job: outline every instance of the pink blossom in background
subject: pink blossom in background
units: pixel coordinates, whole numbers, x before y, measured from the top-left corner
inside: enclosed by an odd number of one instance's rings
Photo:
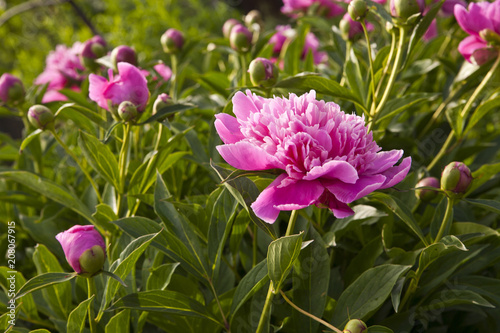
[[[76,225],[69,229],[56,235],[56,238],[62,246],[66,259],[75,272],[82,273],[82,270],[80,266],[80,258],[84,252],[97,245],[101,247],[104,253],[106,253],[105,243],[99,232],[95,230],[93,225]]]
[[[498,35],[496,37],[500,38],[500,0],[497,0],[491,3],[486,1],[475,3],[470,3],[467,10],[464,6],[455,6],[454,11],[455,17],[462,29],[470,35],[460,42],[458,49],[467,61],[481,65],[494,57],[498,54],[498,48],[493,48],[488,45],[488,41],[484,39],[486,34]]]
[[[318,51],[319,45],[319,41],[315,35],[313,33],[309,32],[306,36],[302,55],[302,59],[304,60],[309,52],[312,52],[314,63],[317,65],[326,61],[327,59],[327,53],[325,52]]]
[[[347,22],[349,25],[349,29],[348,38],[351,39],[360,34],[363,34],[363,29],[361,23],[353,20],[350,15],[349,13],[345,13],[342,19],[342,20]],[[369,23],[371,22],[366,22],[366,27],[368,31],[372,31],[374,28],[373,24]]]
[[[271,37],[268,42],[270,44],[274,44],[273,49],[273,53],[275,54],[279,54],[286,40],[296,35],[295,30],[290,27],[292,26],[288,25],[279,25],[275,27],[276,33],[272,36]]]
[[[283,0],[283,7],[281,8],[281,12],[291,17],[297,17],[298,13],[307,12],[308,8],[315,3],[319,3],[319,6],[327,11],[326,16],[329,17],[339,16],[345,12],[345,9],[336,3],[343,1],[327,0]]]
[[[68,99],[57,91],[66,88],[70,88],[73,90],[79,91],[79,85],[86,77],[80,72],[84,70],[82,63],[81,65],[80,56],[83,45],[82,43],[77,42],[70,48],[64,45],[57,45],[55,50],[50,52],[46,60],[46,66],[43,72],[36,78],[34,83],[38,85],[48,84],[47,90],[42,100],[42,103],[46,103],[54,101],[64,101]]]
[[[162,63],[160,63],[158,64],[153,66],[154,70],[159,74],[164,81],[168,81],[171,77],[172,75],[172,71],[170,67]]]
[[[440,13],[445,16],[448,16],[453,15],[455,5],[459,5],[463,7],[467,7],[467,2],[464,0],[446,0],[443,4],[440,10]],[[434,0],[434,2],[438,2],[441,0]]]
[[[286,40],[290,38],[294,38],[296,34],[295,30],[288,25],[278,25],[276,28],[276,33],[269,39],[268,44],[274,44],[273,49],[273,53],[278,56],[281,51]],[[324,62],[327,58],[327,53],[318,51],[319,45],[319,41],[315,35],[311,32],[306,35],[302,57],[301,55],[303,61],[305,59],[309,51],[311,51],[313,55],[314,63],[317,64]]]
[[[402,150],[381,151],[365,125],[364,117],[344,113],[336,103],[316,100],[315,90],[298,97],[294,93],[287,98],[264,98],[248,92],[237,92],[232,100],[235,117],[222,113],[216,115],[215,127],[224,144],[216,148],[227,163],[236,168],[244,170],[257,170],[280,169],[284,171],[259,196],[251,206],[257,216],[268,223],[273,223],[277,218],[281,210],[297,210],[313,204],[322,207],[328,207],[338,219],[354,214],[348,204],[376,190],[391,187],[404,179],[411,166],[411,157],[404,158],[399,165],[395,166],[404,154]]]
[[[124,101],[130,101],[136,106],[138,111],[142,112],[146,106],[149,96],[149,91],[147,85],[147,81],[140,69],[128,63],[122,62],[117,64],[118,70],[118,75],[114,75],[111,69],[108,71],[109,81],[104,77],[90,73],[89,80],[90,84],[89,89],[89,95],[90,99],[98,103],[99,106],[109,111],[108,101],[111,101],[113,106],[117,106]]]

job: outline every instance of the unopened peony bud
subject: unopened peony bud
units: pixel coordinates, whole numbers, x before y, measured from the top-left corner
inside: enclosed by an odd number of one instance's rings
[[[173,102],[169,95],[165,94],[167,93],[161,93],[157,98],[154,103],[153,108],[152,114],[154,115],[155,114],[163,108],[169,106],[173,104]]]
[[[463,194],[467,191],[471,184],[473,179],[471,173],[469,169],[464,163],[460,162],[452,162],[446,166],[442,173],[441,178],[441,189],[448,192],[452,192],[456,194]]]
[[[106,254],[105,244],[101,235],[96,231],[92,225],[76,225],[69,229],[56,235],[56,238],[62,246],[64,253],[68,262],[77,273],[85,277],[90,277],[101,271],[105,262]]]
[[[117,64],[121,62],[125,62],[135,66],[137,66],[137,56],[135,50],[130,47],[125,45],[121,45],[113,49],[110,56],[112,64],[116,71],[117,67]]]
[[[85,67],[91,70],[98,68],[100,66],[94,60],[106,55],[106,44],[104,40],[99,36],[97,35],[84,42],[81,54],[81,61]]]
[[[0,99],[3,103],[16,104],[24,101],[25,94],[25,90],[22,81],[18,78],[8,73],[4,73],[0,78]]]
[[[415,192],[416,197],[423,201],[430,201],[434,199],[438,194],[438,192],[433,190],[427,189],[417,189]],[[438,179],[434,177],[426,177],[428,178],[424,178],[417,183],[415,187],[433,187],[437,189],[441,188],[440,187],[440,184]]]
[[[231,29],[230,38],[230,46],[235,50],[241,53],[245,53],[249,51],[251,46],[252,37],[252,33],[243,25],[240,24],[235,26]]]
[[[161,37],[161,44],[165,53],[172,54],[178,53],[182,48],[184,44],[184,37],[182,33],[178,30],[171,28],[170,27]]]
[[[140,117],[140,113],[138,112],[137,108],[132,102],[128,101],[122,101],[118,107],[118,113],[121,119],[126,122],[132,121],[136,121]]]
[[[250,63],[248,71],[250,75],[250,79],[253,85],[258,86],[270,87],[275,84],[278,76],[278,70],[276,66],[269,60],[264,58],[256,58]]]
[[[369,10],[368,9],[366,2],[363,0],[352,0],[348,7],[348,12],[351,18],[355,21],[363,21],[366,16]]]
[[[400,18],[405,20],[414,15],[423,12],[425,8],[425,0],[390,0],[390,9],[392,17]]]
[[[37,128],[42,130],[49,129],[53,128],[54,116],[50,109],[42,105],[34,105],[29,108],[28,113],[28,119],[31,124]]]
[[[241,22],[233,18],[229,19],[224,23],[222,30],[224,37],[229,39],[231,31],[233,27],[239,24],[241,24]]]
[[[252,30],[256,30],[255,28],[256,26],[259,30],[261,29],[263,25],[262,16],[259,10],[252,10],[245,16],[244,21],[247,27]]]
[[[344,328],[343,332],[346,333],[360,333],[367,332],[367,328],[366,324],[362,321],[358,319],[353,319],[349,321]]]

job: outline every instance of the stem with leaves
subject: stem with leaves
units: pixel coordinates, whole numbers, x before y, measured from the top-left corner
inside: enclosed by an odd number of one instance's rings
[[[175,101],[177,100],[177,79],[178,69],[177,71],[178,65],[178,60],[176,55],[175,54],[171,54],[171,65],[172,75],[170,81],[170,96],[174,102]]]
[[[240,53],[240,61],[241,79],[241,86],[244,87],[247,85],[247,67],[246,54],[242,53],[241,55]]]
[[[372,110],[375,111],[376,98],[375,81],[374,68],[372,55],[372,51],[370,41],[368,34],[368,32],[365,21],[361,20],[360,22],[362,26],[367,45],[367,49],[369,62],[370,71],[371,79],[371,84],[370,84],[372,92]],[[373,116],[372,113],[371,116]]]
[[[94,279],[93,277],[89,277],[88,279],[87,277],[88,294],[88,298],[95,297],[90,302],[88,309],[88,316],[90,328],[90,332],[93,333],[97,333],[96,323],[94,315],[94,300],[97,296],[95,284]]]
[[[256,332],[257,333],[262,333],[265,329],[269,322],[269,318],[271,313],[271,306],[274,296],[274,292],[272,283],[271,281],[268,291],[265,302]],[[298,215],[298,210],[293,210],[290,217],[285,236],[290,236],[293,232]]]
[[[102,203],[103,201],[100,193],[98,187],[90,175],[82,165],[71,149],[63,142],[59,136],[55,131],[56,130],[50,130],[50,131],[56,140],[71,158],[75,161],[82,171],[87,179],[88,179],[96,194],[99,203]]]
[[[447,197],[447,205],[444,217],[437,235],[434,241],[434,243],[436,243],[440,241],[443,236],[445,231],[447,230],[450,223],[452,222],[453,218],[453,209],[454,203],[457,201],[453,198]]]

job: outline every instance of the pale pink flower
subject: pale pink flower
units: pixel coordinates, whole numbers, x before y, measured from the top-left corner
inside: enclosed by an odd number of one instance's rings
[[[298,97],[294,93],[287,98],[265,98],[248,93],[237,92],[232,100],[235,117],[222,113],[216,115],[215,127],[224,144],[216,148],[227,163],[236,168],[246,170],[257,170],[280,169],[284,171],[263,191],[251,206],[257,216],[268,223],[273,223],[277,218],[281,210],[297,210],[313,204],[322,207],[328,207],[338,219],[354,214],[348,204],[376,190],[391,187],[404,179],[411,166],[411,157],[404,158],[399,165],[395,166],[404,154],[402,150],[383,151],[373,140],[372,133],[368,131],[363,118],[356,115],[344,113],[336,103],[316,100],[315,90]]]
[[[307,11],[309,7],[316,3],[319,3],[319,5],[322,9],[326,10],[326,17],[332,17],[337,16],[343,14],[346,10],[341,6],[336,3],[343,1],[327,0],[283,0],[283,7],[281,8],[281,12],[287,15],[293,17],[297,17],[298,13],[303,13]]]

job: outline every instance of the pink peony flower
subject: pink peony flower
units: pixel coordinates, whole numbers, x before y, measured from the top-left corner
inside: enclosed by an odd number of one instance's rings
[[[224,113],[216,115],[215,127],[224,144],[216,147],[227,163],[236,168],[246,170],[258,170],[281,169],[285,171],[272,182],[259,196],[251,206],[257,216],[269,223],[273,223],[281,210],[294,210],[304,208],[312,204],[330,208],[338,219],[354,214],[348,204],[378,189],[384,189],[392,186],[404,179],[411,166],[411,157],[405,158],[398,166],[394,166],[403,155],[403,150],[382,151],[365,127],[364,118],[351,114],[345,114],[336,103],[316,100],[315,90],[300,96],[291,93],[289,98],[265,98],[253,95],[248,90],[246,95],[241,92],[236,93],[232,100],[236,118]]]
[[[106,256],[106,252],[105,243],[102,237],[97,230],[96,231],[92,225],[76,225],[69,229],[56,235],[56,238],[62,246],[66,259],[75,272],[81,274],[87,273],[94,274],[101,270]]]
[[[34,83],[38,85],[47,84],[48,82],[48,88],[42,100],[42,103],[46,103],[54,101],[64,101],[68,99],[57,91],[67,87],[79,91],[79,85],[86,77],[80,73],[84,70],[84,66],[81,64],[80,57],[83,45],[77,41],[70,49],[64,45],[57,45],[55,51],[51,51],[46,60],[46,66],[43,72],[36,78]]]
[[[344,13],[345,9],[337,4],[335,4],[341,1],[329,0],[283,0],[283,7],[281,8],[281,12],[291,17],[297,17],[299,13],[306,12],[310,6],[311,6],[315,3],[319,3],[320,8],[326,10],[326,17],[332,17],[340,15]]]
[[[5,73],[0,76],[0,101],[6,103],[15,102],[19,102],[24,99],[25,91],[22,81],[18,78],[8,73]]]
[[[268,44],[274,44],[273,49],[273,53],[277,55],[281,52],[284,44],[288,38],[294,38],[296,34],[295,30],[288,25],[280,25],[276,27],[276,32],[269,40]],[[304,46],[301,58],[305,59],[309,51],[311,51],[314,59],[314,63],[317,64],[324,62],[327,58],[327,53],[318,51],[319,45],[319,41],[315,35],[311,32],[306,35]]]
[[[489,40],[484,39],[491,35],[492,38],[500,40],[500,0],[490,3],[485,1],[477,3],[470,3],[468,9],[458,5],[454,7],[454,13],[457,21],[463,30],[469,34],[459,45],[458,49],[467,61],[481,65],[485,63],[498,54],[498,48],[493,48],[488,45]]]
[[[146,106],[149,96],[149,91],[147,85],[147,81],[144,76],[138,68],[128,63],[122,62],[117,64],[118,70],[118,75],[114,75],[111,69],[108,71],[109,81],[104,77],[90,73],[89,80],[90,84],[89,89],[89,95],[90,99],[98,103],[99,106],[109,111],[108,100],[113,106],[117,106],[124,101],[129,101],[136,105],[138,111],[142,112]]]
[[[159,63],[153,66],[153,67],[155,71],[159,74],[164,81],[168,81],[171,77],[172,76],[172,72],[171,68],[163,63]]]

